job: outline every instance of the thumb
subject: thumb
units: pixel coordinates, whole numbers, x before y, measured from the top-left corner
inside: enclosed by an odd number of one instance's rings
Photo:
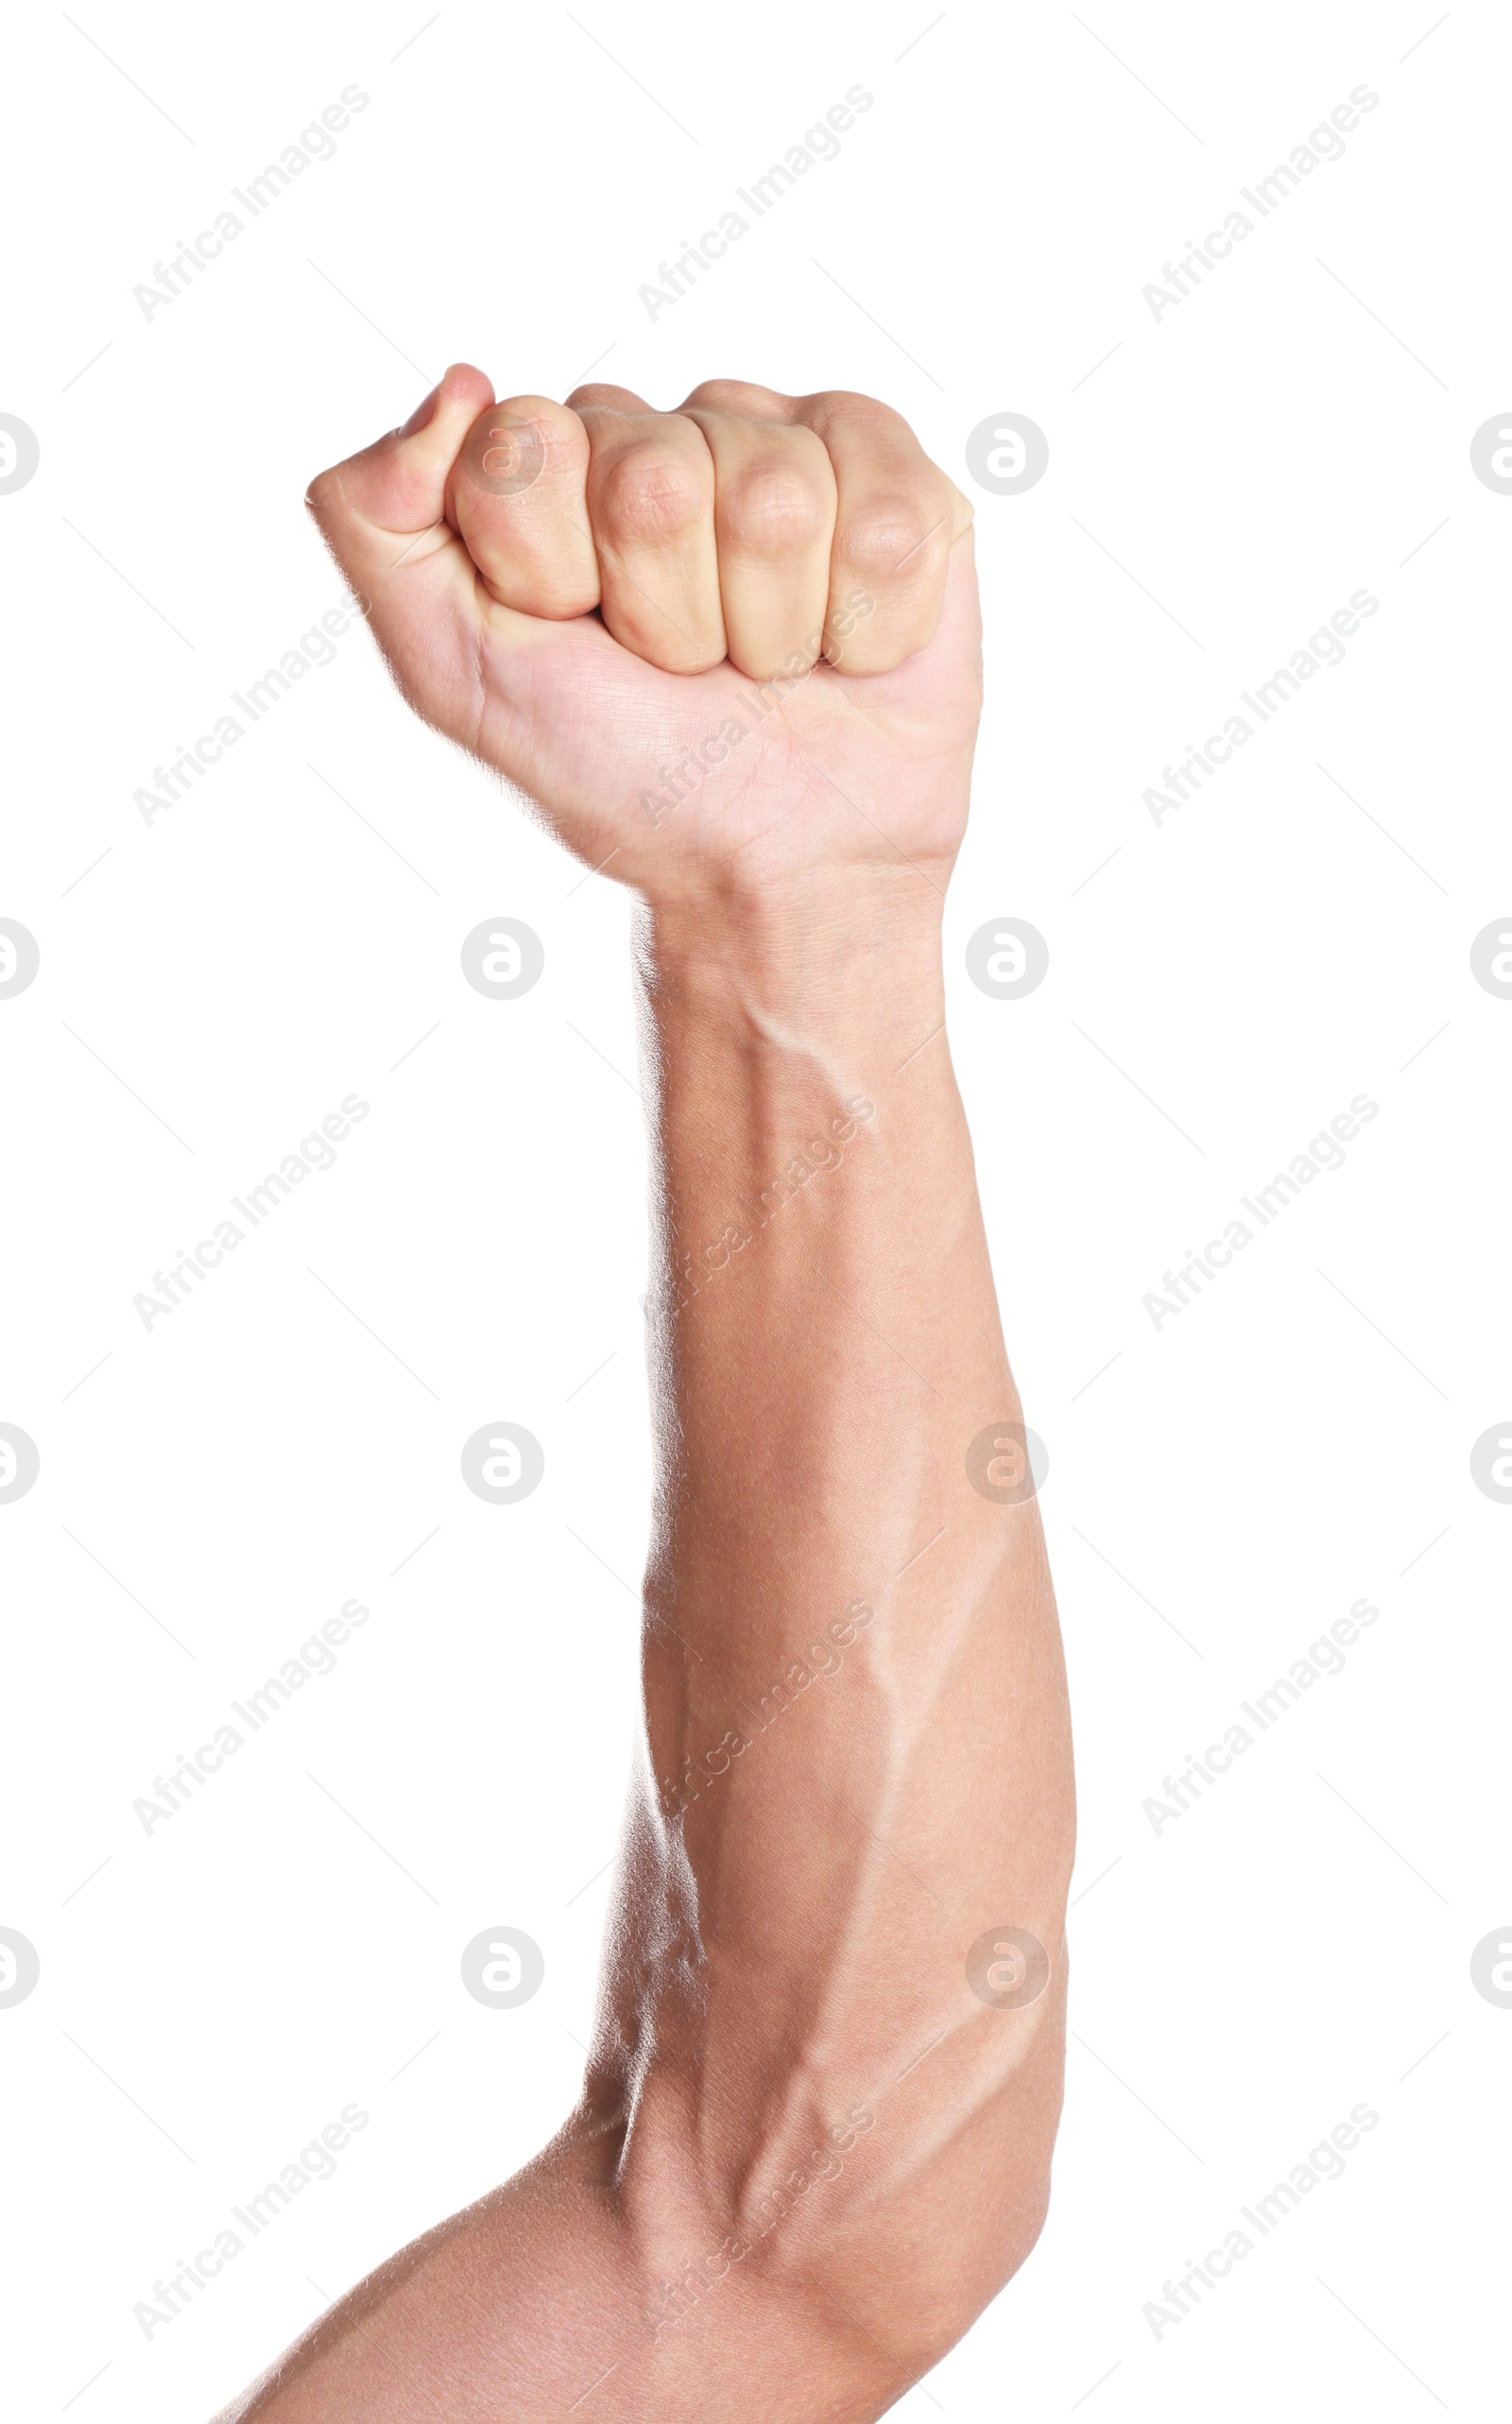
[[[494,400],[490,380],[472,365],[453,365],[405,424],[313,480],[305,501],[327,545],[372,625],[376,639],[410,703],[445,729],[450,719],[441,711],[477,615],[474,568],[461,541],[443,516],[447,481],[472,422]]]
[[[391,432],[312,482],[306,500],[333,548],[341,557],[341,542],[360,543],[363,530],[388,536],[412,536],[442,524],[446,482],[472,421],[494,401],[492,386],[485,374],[469,364],[453,365],[403,427]]]

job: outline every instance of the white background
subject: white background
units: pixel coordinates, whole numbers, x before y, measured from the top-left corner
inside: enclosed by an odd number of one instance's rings
[[[1504,738],[1509,501],[1472,475],[1470,435],[1512,402],[1505,313],[1505,17],[1493,5],[1097,6],[740,9],[379,6],[256,13],[82,4],[14,16],[5,78],[7,285],[0,406],[37,431],[41,470],[0,504],[7,817],[0,908],[39,938],[39,978],[0,1008],[9,1232],[0,1413],[39,1443],[40,1481],[1,1513],[5,1684],[1,1919],[39,1948],[41,1985],[1,2018],[6,2404],[20,2418],[198,2424],[367,2267],[529,2156],[573,2098],[626,1772],[649,1465],[641,1347],[645,1227],[623,894],[581,871],[402,707],[360,627],[150,829],[131,798],[340,594],[301,504],[310,475],[405,416],[449,359],[561,395],[593,365],[666,406],[713,373],[885,395],[964,487],[968,434],[1005,409],[1042,425],[1051,466],[1028,493],[976,498],[989,671],[971,831],[947,917],[953,1023],[1016,1371],[1052,1463],[1043,1499],[1074,1680],[1082,1813],[1068,2102],[1049,2227],[1022,2274],[900,2415],[961,2418],[1486,2415],[1506,2374],[1492,2310],[1507,2149],[1494,2145],[1512,2019],[1471,1987],[1470,1950],[1512,1917],[1504,1804],[1508,1510],[1473,1487],[1470,1444],[1509,1414],[1505,1098],[1512,1009],[1471,978],[1470,938],[1512,906]],[[353,1594],[372,1616],[320,1678],[149,1838],[131,1802]],[[1140,794],[1362,587],[1380,611],[1198,797],[1157,830]],[[858,81],[876,106],[690,296],[650,321],[636,288]],[[1380,1621],[1194,1809],[1156,1836],[1141,1804],[1362,1595]],[[352,1092],[371,1107],[337,1155],[150,1333],[131,1299]],[[371,2125],[184,2313],[146,2340],[131,2309],[352,2101]],[[1198,1301],[1156,1332],[1141,1301],[1361,1092],[1380,1115]],[[1141,290],[1363,81],[1380,105],[1190,300],[1155,321]],[[145,318],[131,289],[354,81],[370,107],[174,304]],[[1141,2311],[1360,2102],[1379,2125],[1194,2312],[1156,2338]],[[1025,1001],[989,1000],[964,974],[966,938],[1005,914],[1042,930],[1051,972]],[[462,1487],[461,1441],[504,1418],[543,1441],[544,1484],[505,1510]],[[495,1923],[538,1939],[545,1986],[504,2014],[463,1992],[460,1948]],[[503,914],[541,936],[543,980],[502,1005],[462,981],[461,937]]]

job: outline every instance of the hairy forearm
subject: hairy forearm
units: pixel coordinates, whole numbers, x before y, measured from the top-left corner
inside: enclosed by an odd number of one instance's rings
[[[967,1474],[971,1443],[1020,1417],[1002,1340],[963,1110],[948,1066],[935,879],[907,868],[805,890],[802,911],[728,901],[643,920],[639,958],[655,1105],[659,1273],[650,1305],[662,1478],[646,1592],[647,1782],[606,2004],[606,2037],[637,2072],[637,2120],[627,2174],[633,2224],[639,2140],[677,2158],[708,2191],[678,2234],[655,2225],[668,2322],[726,2277],[696,2239],[723,2224],[726,2258],[820,2308],[836,2301],[904,2367],[949,2340],[1021,2259],[1038,2227],[1059,2087],[1064,1893],[1072,1851],[1069,1739],[1053,1601],[1034,1498],[985,1498]],[[984,2003],[967,1974],[971,1947],[1010,1926],[1043,1945],[1052,1978],[1032,2003]],[[673,1915],[658,1960],[645,1962],[646,1908]],[[893,2291],[904,2257],[913,2310],[900,2336]]]

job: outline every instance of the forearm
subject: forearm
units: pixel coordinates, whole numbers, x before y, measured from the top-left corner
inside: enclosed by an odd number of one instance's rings
[[[221,2423],[426,2424],[431,2417],[680,2424],[725,2413],[761,2424],[868,2424],[970,2324],[1032,2245],[1043,2211],[1060,2089],[1072,1810],[1068,1724],[1054,1605],[943,1022],[939,909],[963,829],[982,676],[970,506],[895,413],[842,389],[794,400],[744,382],[709,382],[670,415],[614,387],[496,402],[483,374],[456,365],[407,423],[316,481],[311,503],[411,702],[532,798],[583,861],[635,888],[657,1219],[648,1318],[659,1472],[644,1630],[644,1720],[589,2068],[579,2106],[534,2164],[359,2283]]]
[[[944,1039],[937,885],[908,868],[805,886],[801,909],[729,903],[644,919],[638,953],[655,1108],[659,1268],[650,1303],[662,1476],[646,1593],[647,1799],[634,1892],[658,1865],[679,1930],[648,1985],[633,1929],[609,1995],[618,2042],[656,2041],[638,2108],[641,2138],[677,2145],[749,2270],[822,2304],[833,2290],[902,2360],[948,2340],[1022,2257],[1037,2230],[1058,2099],[1064,1894],[1072,1849],[1069,1738],[1054,1607],[1034,1497],[984,1497],[966,1470],[972,1441],[1020,1416],[1002,1341],[965,1121]],[[967,1976],[968,1952],[986,1934],[1012,1926],[1042,1944],[1053,1974],[1043,1996],[1010,2007],[983,2003]],[[904,2259],[915,2307],[901,2349],[890,2287]],[[671,2279],[707,2252],[660,2237]],[[703,2293],[697,2275],[662,2306],[669,2320]],[[783,2187],[833,2147],[810,2191]],[[993,2169],[995,2210],[982,2213],[983,2163]]]

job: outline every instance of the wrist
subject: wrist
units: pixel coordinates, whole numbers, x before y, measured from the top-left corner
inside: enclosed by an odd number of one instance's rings
[[[947,865],[928,868],[902,862],[898,868],[852,867],[808,869],[782,885],[744,888],[731,885],[643,905],[634,934],[637,968],[651,1017],[659,1027],[696,1021],[708,1028],[773,1039],[779,1032],[805,1043],[870,1037],[888,1051],[894,1035],[938,1023],[943,1015],[941,925]]]

